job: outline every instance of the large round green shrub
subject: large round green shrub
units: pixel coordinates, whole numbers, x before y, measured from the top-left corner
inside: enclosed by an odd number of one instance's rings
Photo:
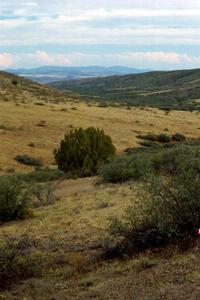
[[[95,174],[97,171],[100,164],[107,163],[116,154],[116,150],[112,142],[111,137],[105,134],[103,130],[98,129],[91,127],[83,130],[82,128],[78,129],[72,130],[66,134],[63,140],[62,139],[58,149],[54,151],[54,155],[59,169],[65,172],[71,172],[76,174],[79,176],[87,176]]]

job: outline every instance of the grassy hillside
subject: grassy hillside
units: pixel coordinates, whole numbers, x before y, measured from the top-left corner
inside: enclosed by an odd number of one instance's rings
[[[52,85],[61,89],[67,89],[78,92],[82,95],[98,96],[108,101],[114,101],[122,103],[128,103],[134,105],[145,105],[153,107],[161,107],[165,108],[168,107],[180,109],[189,109],[200,108],[199,100],[200,98],[200,69],[194,70],[173,71],[165,72],[151,72],[142,74],[138,74],[121,76],[115,76],[103,78],[86,79],[82,80],[72,81],[55,82]]]
[[[45,166],[54,164],[53,153],[63,135],[73,127],[77,128],[81,127],[85,128],[92,126],[104,129],[107,134],[111,135],[118,152],[122,153],[126,148],[137,146],[140,141],[137,137],[138,134],[148,134],[149,132],[157,134],[167,130],[167,134],[173,134],[177,132],[181,132],[187,136],[196,138],[199,137],[199,113],[195,112],[187,112],[175,111],[167,112],[156,109],[145,108],[131,108],[131,109],[116,107],[101,107],[97,104],[88,104],[81,101],[73,100],[66,103],[43,103],[43,105],[34,105],[38,102],[19,103],[17,106],[13,101],[8,102],[0,101],[0,135],[1,139],[0,150],[0,167],[3,172],[11,168],[20,171],[28,171],[31,167],[23,165],[14,160],[15,156],[20,155],[27,154],[37,158],[40,158]]]
[[[27,102],[37,102],[41,101],[46,102],[63,102],[67,100],[79,98],[74,93],[68,92],[62,92],[48,86],[42,85],[19,76],[4,72],[0,71],[0,101],[4,101]]]

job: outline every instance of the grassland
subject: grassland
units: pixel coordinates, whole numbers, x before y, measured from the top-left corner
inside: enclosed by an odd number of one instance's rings
[[[22,165],[15,161],[15,156],[21,154],[27,154],[37,158],[41,158],[43,164],[47,166],[54,164],[53,151],[58,145],[65,132],[73,128],[93,126],[104,129],[107,134],[111,135],[119,153],[123,152],[126,148],[130,147],[137,146],[139,141],[136,136],[140,134],[154,133],[158,134],[166,130],[170,134],[180,132],[189,137],[199,138],[200,127],[199,112],[188,112],[174,111],[167,113],[161,110],[148,108],[143,109],[137,108],[133,108],[129,109],[117,107],[100,107],[95,104],[91,106],[84,102],[76,102],[69,101],[66,103],[57,104],[47,103],[41,106],[33,103],[22,103],[17,105],[13,102],[6,102],[2,101],[0,104],[0,133],[1,137],[0,152],[0,166],[2,173],[13,167],[17,171],[29,171],[30,167]],[[29,147],[30,143],[34,143],[34,147]],[[46,121],[42,125],[41,121]]]
[[[80,93],[81,95],[96,96],[101,101],[103,100],[109,102],[113,101],[121,103],[127,103],[136,106],[140,105],[144,106],[190,110],[199,108],[199,104],[198,101],[200,97],[200,70],[185,70],[165,72],[152,72],[141,74],[137,74],[121,76],[114,76],[103,78],[96,78],[71,81],[54,82],[52,85],[62,90],[68,89]]]
[[[199,265],[199,240],[194,248],[186,252],[180,252],[173,247],[148,252],[130,259],[119,261],[108,261],[101,258],[102,248],[105,242],[106,234],[105,230],[107,221],[110,217],[123,214],[125,208],[137,201],[137,194],[140,189],[140,183],[131,182],[120,184],[107,184],[100,182],[98,177],[63,181],[56,192],[56,200],[54,204],[33,209],[33,217],[23,221],[12,221],[0,226],[0,242],[7,234],[18,237],[27,234],[30,238],[37,241],[36,246],[37,250],[48,254],[52,260],[52,264],[42,276],[21,281],[0,292],[0,299],[5,300],[38,300],[107,299],[134,299],[138,300],[161,299],[198,299],[199,293],[200,270]],[[18,91],[16,102],[14,96],[15,90],[10,89],[10,77],[6,84],[4,75],[4,88],[0,90],[0,134],[1,138],[0,149],[0,159],[1,175],[13,171],[27,172],[32,168],[16,162],[14,158],[19,154],[27,154],[40,158],[45,166],[50,166],[54,164],[53,153],[64,133],[72,128],[93,126],[104,129],[107,134],[111,135],[118,152],[122,153],[126,148],[139,145],[138,134],[159,133],[164,132],[171,134],[179,132],[191,138],[199,138],[200,126],[199,111],[188,112],[175,110],[168,112],[154,108],[120,107],[100,107],[98,103],[82,101],[74,95],[72,99],[69,95],[61,93],[64,101],[54,101],[52,89],[40,86],[44,89],[49,89],[45,100],[39,97],[40,105],[36,104],[39,92],[25,92],[26,86]],[[26,94],[26,99],[22,101],[21,93]],[[9,98],[6,102],[5,95]]]

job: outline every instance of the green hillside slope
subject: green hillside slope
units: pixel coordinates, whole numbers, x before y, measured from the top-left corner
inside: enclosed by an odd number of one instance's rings
[[[171,71],[165,72],[153,72],[121,76],[114,76],[103,78],[98,78],[70,81],[64,81],[54,82],[52,86],[62,89],[68,89],[80,93],[81,95],[96,96],[111,101],[126,103],[134,105],[147,105],[153,107],[164,107],[162,108],[170,107],[180,109],[189,109],[200,108],[199,98],[200,100],[200,69],[196,69],[194,70]]]

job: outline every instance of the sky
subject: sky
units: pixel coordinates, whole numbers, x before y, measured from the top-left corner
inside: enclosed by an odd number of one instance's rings
[[[94,65],[107,66],[122,65],[136,68],[161,70],[191,68],[200,68],[200,0],[72,0],[0,0],[0,69],[15,68],[29,68],[47,65],[66,66],[83,66]]]

